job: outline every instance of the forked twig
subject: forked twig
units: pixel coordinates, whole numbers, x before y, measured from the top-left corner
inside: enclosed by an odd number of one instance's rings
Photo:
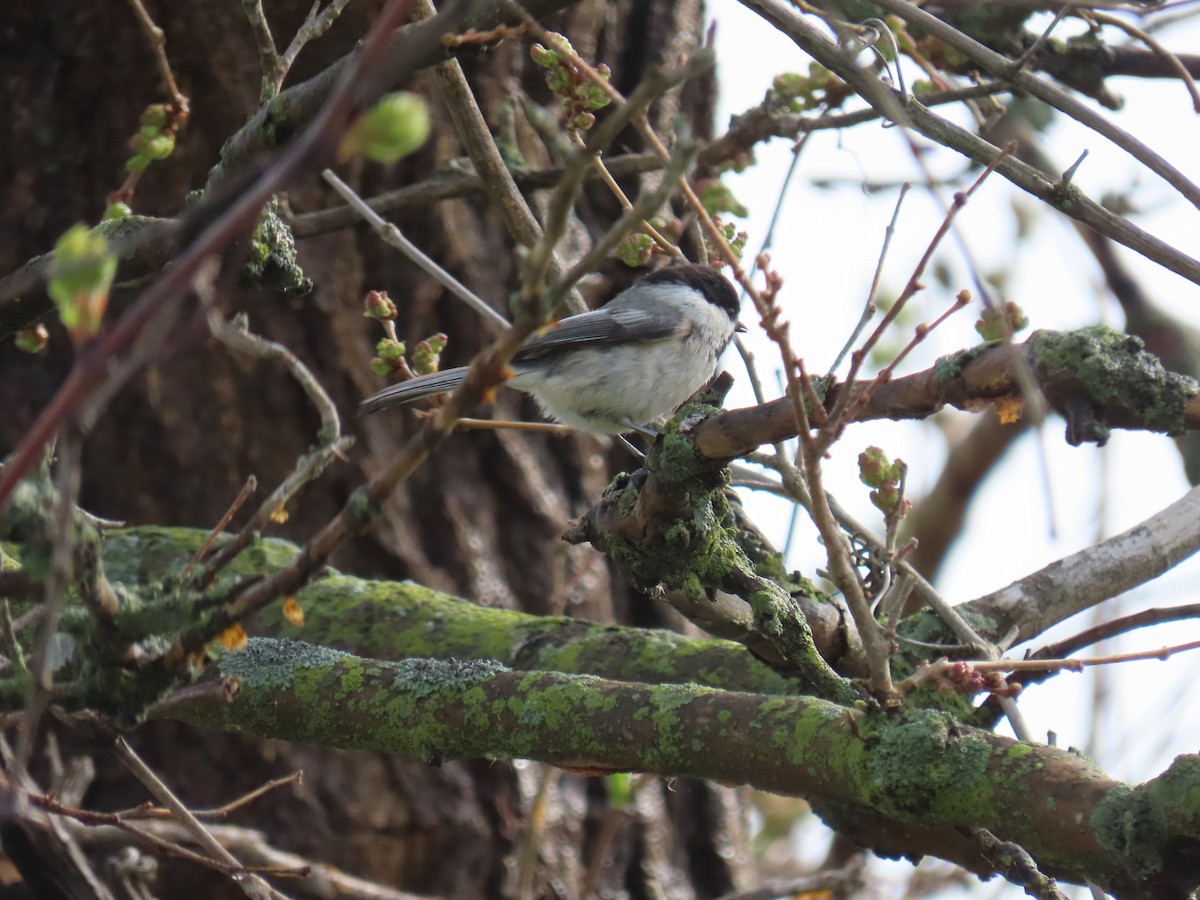
[[[247,872],[238,860],[215,839],[204,826],[127,743],[122,737],[117,737],[114,746],[117,756],[158,801],[169,810],[189,831],[197,841],[216,861],[241,870],[232,878],[247,896],[259,900],[288,900],[285,896],[276,890],[259,875]]]

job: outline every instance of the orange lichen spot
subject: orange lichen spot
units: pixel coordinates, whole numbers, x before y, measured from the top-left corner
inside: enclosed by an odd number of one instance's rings
[[[243,627],[239,624],[235,623],[220,634],[218,640],[223,647],[232,652],[238,651],[242,649],[247,645],[248,637]]]
[[[285,601],[282,608],[282,612],[285,618],[292,624],[296,626],[302,626],[304,623],[304,611],[294,596],[289,596]]]
[[[1013,424],[1019,421],[1023,412],[1023,401],[1019,395],[1006,396],[993,401],[1001,424]]]

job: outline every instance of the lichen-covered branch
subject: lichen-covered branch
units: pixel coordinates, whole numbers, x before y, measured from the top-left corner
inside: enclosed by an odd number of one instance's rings
[[[375,581],[332,573],[303,589],[296,597],[304,616],[303,626],[290,623],[276,606],[266,609],[248,625],[260,633],[298,638],[370,657],[396,659],[414,656],[443,658],[485,656],[517,669],[534,668],[644,682],[687,681],[758,693],[796,693],[801,687],[794,678],[778,673],[730,641],[687,638],[670,632],[599,624],[563,617],[538,616],[471,603],[411,582]],[[160,583],[186,563],[205,534],[197,529],[144,527],[113,532],[104,543],[104,559],[111,578],[120,586],[128,605],[118,620],[123,632],[144,632],[167,621],[152,595]],[[227,568],[216,588],[285,566],[299,550],[284,541],[266,540],[248,548]],[[823,647],[833,656],[840,646],[840,620],[831,604],[803,603]],[[157,603],[167,606],[172,598],[163,596]]]
[[[1161,777],[1135,789],[1113,781],[1090,762],[1055,748],[1025,744],[959,724],[944,714],[926,710],[895,716],[861,712],[814,698],[733,693],[694,685],[645,685],[539,671],[517,672],[489,659],[380,661],[295,642],[256,638],[242,651],[221,657],[218,672],[241,680],[240,694],[230,703],[208,697],[171,710],[174,718],[208,727],[307,743],[417,755],[429,761],[479,757],[528,758],[574,768],[640,771],[753,785],[763,790],[861,806],[905,823],[983,827],[1001,839],[1018,841],[1047,873],[1077,881],[1089,880],[1122,896],[1180,896],[1200,884],[1200,875],[1186,860],[1200,849],[1200,816],[1182,800],[1200,790],[1200,757],[1182,757]]]
[[[876,389],[874,380],[831,386],[826,395],[827,406],[848,391],[857,395],[870,388],[869,399],[856,415],[855,420],[927,418],[948,405],[967,410],[978,410],[998,401],[1020,401],[1019,367],[1026,365],[1052,408],[1066,419],[1068,443],[1104,442],[1112,428],[1155,431],[1175,435],[1200,428],[1200,389],[1192,378],[1166,371],[1155,357],[1143,351],[1141,340],[1098,325],[1073,332],[1036,331],[1024,344],[981,346],[944,357],[931,369],[894,379]],[[720,459],[744,455],[762,444],[773,443],[795,436],[795,420],[787,397],[760,406],[724,412],[696,426],[695,447],[705,458]]]
[[[653,447],[644,470],[615,481],[603,499],[564,535],[572,543],[588,542],[614,560],[635,582],[647,587],[677,591],[698,601],[724,590],[741,598],[750,607],[756,631],[771,644],[778,654],[819,696],[852,703],[857,692],[833,670],[817,650],[811,629],[792,594],[814,594],[811,586],[785,576],[780,563],[764,566],[761,559],[753,560],[755,540],[747,547],[725,495],[727,471],[696,454],[687,429],[714,408],[695,403],[665,428],[663,438]]]

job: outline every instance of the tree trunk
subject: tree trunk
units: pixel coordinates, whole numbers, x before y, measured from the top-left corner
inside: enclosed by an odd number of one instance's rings
[[[303,768],[304,785],[275,791],[237,814],[237,823],[262,828],[274,844],[405,890],[452,896],[580,896],[589,882],[603,895],[716,896],[739,885],[740,809],[737,793],[706,784],[645,781],[621,811],[610,805],[604,780],[530,765],[483,762],[430,766],[416,760],[264,742],[161,723],[136,731],[132,743],[193,806],[218,805],[270,778]],[[602,439],[475,430],[457,435],[391,499],[383,524],[338,556],[336,565],[359,574],[410,578],[485,604],[643,625],[662,622],[661,607],[630,591],[594,550],[566,546],[559,537],[568,522],[592,504],[625,456]],[[79,219],[94,223],[123,179],[126,145],[145,106],[166,99],[148,44],[129,5],[115,0],[93,4],[48,0],[0,7],[0,116],[8,133],[0,144],[0,274],[14,271]],[[278,366],[234,358],[207,336],[199,318],[173,335],[167,353],[115,398],[86,441],[83,506],[98,515],[132,522],[213,526],[251,473],[265,496],[313,441],[319,419],[299,388]],[[302,543],[339,508],[356,485],[401,445],[416,426],[410,413],[391,412],[360,421],[351,415],[357,400],[383,385],[368,364],[380,330],[360,314],[366,289],[388,290],[399,308],[398,331],[410,343],[441,330],[450,335],[447,364],[465,362],[487,336],[475,316],[364,228],[347,228],[300,240],[299,261],[316,286],[307,296],[242,286],[229,306],[247,312],[252,331],[285,344],[315,372],[359,441],[349,457],[300,494],[277,533]],[[259,90],[258,52],[240,4],[146,3],[165,35],[167,56],[193,113],[171,159],[152,165],[136,190],[135,212],[169,217],[182,209],[187,192],[202,186],[223,142],[255,111]],[[569,36],[583,55],[611,65],[617,87],[628,91],[648,66],[672,59],[702,38],[701,8],[695,0],[656,4],[586,0],[551,25]],[[484,197],[441,202],[397,219],[397,225],[422,248],[502,311],[517,282],[513,245]],[[7,340],[0,349],[0,451],[10,451],[61,382],[73,356],[65,334],[52,321],[49,351],[26,357]],[[464,58],[466,71],[492,127],[523,114],[509,107],[514,78],[541,104],[549,95],[521,40]],[[428,97],[435,122],[432,140],[420,154],[393,169],[354,165],[341,172],[364,196],[418,180],[462,153],[430,72],[410,87]],[[379,11],[378,0],[350,4],[330,32],[303,51],[288,83],[308,79],[350,49]],[[146,801],[144,791],[107,753],[64,735],[71,752],[93,752],[99,770],[84,805],[109,810]],[[171,898],[242,896],[229,880],[184,862],[163,862],[157,892]],[[699,135],[711,130],[712,84],[692,84],[656,114],[668,119],[682,111]],[[265,3],[277,44],[285,47],[311,5],[308,0]],[[336,199],[313,172],[287,198],[297,213],[333,206]],[[582,225],[602,227],[614,212],[611,199],[593,190],[581,206]],[[530,164],[544,162],[546,152],[524,125],[517,139]],[[497,414],[530,417],[532,409],[511,393],[498,401]],[[615,269],[594,293],[608,293],[622,277]],[[114,292],[113,317],[135,290]],[[546,806],[540,819],[529,814],[540,789]],[[621,144],[639,146],[631,131]]]

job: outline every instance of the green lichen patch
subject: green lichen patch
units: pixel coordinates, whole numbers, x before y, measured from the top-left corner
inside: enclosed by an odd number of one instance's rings
[[[394,685],[422,697],[442,691],[460,692],[466,688],[487,680],[501,672],[511,671],[508,667],[494,660],[486,659],[467,660],[412,658],[393,663]]]
[[[1162,871],[1166,863],[1164,855],[1181,834],[1195,835],[1200,829],[1200,755],[1183,755],[1176,758],[1166,772],[1149,782],[1136,788],[1121,786],[1113,789],[1097,807],[1090,823],[1100,843],[1121,860],[1126,869],[1141,877],[1152,876]]]
[[[1188,400],[1200,390],[1193,379],[1166,370],[1156,356],[1146,352],[1141,339],[1101,326],[1096,326],[1065,333],[1039,331],[1030,337],[1029,344],[1037,378],[1051,404],[1068,419],[1068,438],[1073,444],[1071,426],[1081,429],[1078,440],[1105,441],[1110,426],[1133,427],[1179,435],[1187,431],[1184,415]]]
[[[966,349],[937,359],[934,365],[935,379],[939,384],[943,384],[959,376],[967,365],[987,349],[987,344],[982,344],[975,347]]]
[[[260,283],[288,293],[310,293],[314,284],[303,272],[297,260],[294,235],[279,215],[277,199],[273,199],[264,208],[250,241],[250,257],[245,266],[245,274],[254,283]]]
[[[862,789],[873,805],[904,818],[934,817],[940,821],[972,821],[988,805],[992,782],[986,777],[992,755],[991,745],[975,733],[960,729],[952,717],[933,710],[913,710],[898,721],[881,719],[873,723],[865,716],[859,729],[871,733],[871,752],[863,755],[861,763]]]
[[[690,516],[668,523],[634,546],[612,530],[593,535],[593,544],[612,558],[641,584],[648,586],[662,585],[668,589],[681,590],[694,599],[699,599],[720,588],[734,569],[749,571],[749,562],[737,543],[738,533],[728,520],[728,503],[721,488],[717,490],[700,482],[693,482],[681,491],[680,508],[690,510]],[[628,483],[616,501],[621,512],[635,509],[638,486]]]
[[[1162,806],[1146,791],[1138,791],[1123,785],[1115,788],[1099,803],[1089,822],[1098,841],[1105,849],[1123,861],[1128,869],[1140,875],[1152,875],[1162,870],[1163,863],[1162,850],[1167,837],[1166,819]]]
[[[217,663],[221,673],[238,677],[247,685],[271,689],[289,689],[293,684],[298,669],[325,669],[346,658],[347,654],[329,648],[306,643],[302,641],[290,641],[267,638],[251,638],[240,651],[223,654]]]

